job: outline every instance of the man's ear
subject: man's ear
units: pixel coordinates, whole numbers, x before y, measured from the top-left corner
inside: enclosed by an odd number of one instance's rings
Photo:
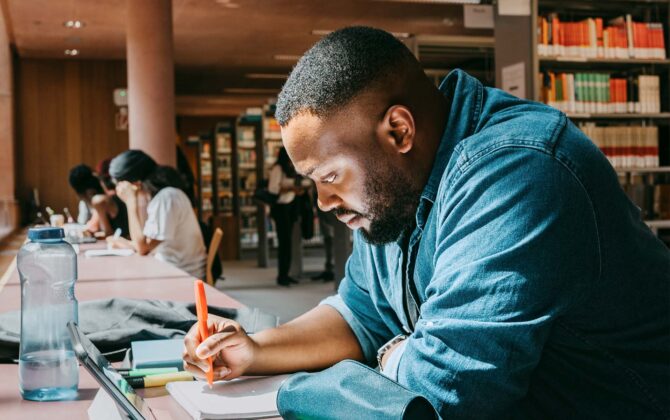
[[[416,131],[414,119],[409,109],[402,105],[392,105],[386,112],[380,126],[382,138],[399,153],[407,153],[412,149]]]

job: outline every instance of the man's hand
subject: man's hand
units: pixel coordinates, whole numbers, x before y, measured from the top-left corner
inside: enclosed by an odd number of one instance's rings
[[[120,181],[116,186],[116,193],[119,198],[128,205],[132,201],[136,200],[138,192],[138,187],[127,181]]]
[[[200,377],[206,377],[206,372],[209,368],[207,358],[212,357],[214,372],[214,380],[224,379],[229,380],[243,375],[254,360],[258,349],[258,344],[251,339],[237,322],[216,316],[210,315],[208,320],[209,338],[202,342],[196,322],[185,337],[184,342],[183,361],[184,369]]]

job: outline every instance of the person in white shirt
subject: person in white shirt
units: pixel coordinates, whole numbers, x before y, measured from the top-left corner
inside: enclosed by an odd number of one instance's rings
[[[296,194],[304,194],[306,188],[300,184],[296,185],[296,173],[292,163],[285,149],[281,148],[278,154],[277,161],[270,170],[268,182],[268,191],[278,196],[276,203],[271,206],[271,215],[275,222],[278,244],[278,270],[277,285],[288,287],[292,283],[298,282],[288,275],[291,262],[292,236],[293,225],[297,218],[297,210],[294,205]]]
[[[178,172],[172,167],[157,165],[155,161],[143,152],[138,150],[128,150],[113,159],[110,165],[110,174],[115,180],[117,194],[127,205],[131,241],[109,239],[113,246],[132,247],[141,255],[153,254],[157,259],[170,263],[191,275],[202,280],[205,276],[206,262],[206,249],[198,222],[188,197],[183,190],[183,182]],[[147,217],[143,227],[140,221],[138,202],[138,196],[142,190],[151,197],[147,210]]]

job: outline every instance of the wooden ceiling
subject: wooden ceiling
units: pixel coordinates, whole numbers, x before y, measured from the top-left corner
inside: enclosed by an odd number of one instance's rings
[[[367,25],[414,36],[492,36],[492,31],[465,29],[463,25],[463,5],[374,0],[173,0],[174,37],[177,93],[182,94],[208,94],[219,95],[231,89],[244,88],[269,89],[266,94],[281,87],[283,79],[249,78],[250,73],[288,74],[296,60],[275,60],[276,55],[300,56],[322,36],[313,34],[314,30],[328,31],[351,25]],[[121,60],[125,58],[125,39],[126,1],[145,1],[138,0],[0,0],[0,4],[9,22],[10,39],[20,57],[32,58],[107,59]],[[63,23],[69,20],[81,20],[86,25],[80,29],[68,29]],[[74,48],[80,51],[78,57],[65,57],[64,50]],[[445,68],[455,63],[445,63]]]

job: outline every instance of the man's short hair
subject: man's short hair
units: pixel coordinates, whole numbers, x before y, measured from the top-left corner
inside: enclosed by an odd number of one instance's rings
[[[78,195],[85,194],[87,190],[93,190],[97,193],[102,193],[103,191],[99,180],[93,173],[92,169],[88,166],[83,164],[79,164],[71,169],[69,175],[69,183]]]
[[[285,126],[293,117],[305,111],[321,117],[347,104],[359,94],[376,83],[388,80],[388,76],[404,76],[408,65],[420,69],[420,65],[409,49],[391,34],[382,30],[368,27],[349,27],[334,32],[326,36],[318,42],[300,59],[291,73],[278,98],[275,116],[280,125]]]

